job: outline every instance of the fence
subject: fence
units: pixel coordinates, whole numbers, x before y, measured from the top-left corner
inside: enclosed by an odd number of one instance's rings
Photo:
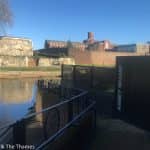
[[[65,130],[71,126],[75,123],[88,112],[95,112],[94,105],[95,107],[95,102],[92,97],[91,97],[87,91],[79,90],[81,92],[76,95],[68,99],[64,99],[60,102],[54,105],[44,109],[39,112],[36,112],[24,117],[16,122],[12,124],[6,125],[4,127],[0,127],[0,144],[10,143],[11,144],[18,144],[29,145],[34,149],[42,149],[54,140],[58,138],[61,134],[65,132]]]
[[[88,66],[70,65],[62,65],[62,86],[67,87],[73,87],[86,89],[95,88],[102,90],[110,89],[114,89],[115,83],[115,68],[101,67]]]

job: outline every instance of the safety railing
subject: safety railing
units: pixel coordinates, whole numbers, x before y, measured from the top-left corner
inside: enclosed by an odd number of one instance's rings
[[[42,149],[54,140],[58,138],[61,134],[65,133],[66,129],[73,125],[88,112],[91,111],[95,112],[95,102],[92,96],[86,91],[80,90],[82,91],[78,94],[68,99],[65,99],[59,103],[56,104],[42,110],[38,112],[37,113],[35,108],[35,113],[29,114],[31,115],[26,116],[14,123],[3,126],[5,127],[0,127],[0,144],[4,144],[8,143],[16,145],[18,143],[22,145],[29,145],[33,147],[31,148],[38,149]]]

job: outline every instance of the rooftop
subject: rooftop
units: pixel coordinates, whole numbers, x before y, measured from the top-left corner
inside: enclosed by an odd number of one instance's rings
[[[24,40],[33,41],[31,39],[23,37],[19,37],[9,36],[0,36],[0,39],[19,39]]]

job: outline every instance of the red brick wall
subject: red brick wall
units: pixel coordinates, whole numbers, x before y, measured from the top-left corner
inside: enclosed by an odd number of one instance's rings
[[[106,65],[115,65],[116,61],[116,56],[132,56],[141,55],[136,53],[121,52],[117,52],[103,51],[99,50],[95,51],[82,50],[76,49],[70,49],[69,52],[69,56],[74,58],[75,59],[75,63],[78,64],[89,64]]]
[[[73,57],[75,59],[75,63],[78,64],[92,64],[91,53],[90,52],[77,49],[70,49],[69,52],[69,57]]]

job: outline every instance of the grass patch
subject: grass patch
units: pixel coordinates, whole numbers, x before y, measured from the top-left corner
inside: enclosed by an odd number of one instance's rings
[[[98,65],[94,64],[96,65],[92,64],[75,64],[78,66],[87,66],[91,67],[91,66],[95,67],[108,68],[115,68],[117,66],[113,65]]]
[[[52,66],[50,67],[0,67],[0,72],[11,71],[61,71],[61,67],[59,66]]]

